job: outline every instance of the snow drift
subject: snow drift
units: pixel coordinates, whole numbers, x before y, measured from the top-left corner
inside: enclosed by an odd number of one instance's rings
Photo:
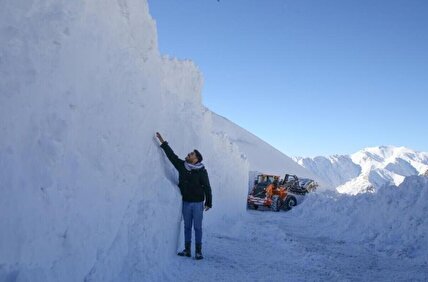
[[[256,136],[223,117],[213,113],[214,133],[222,137],[228,138],[233,144],[237,145],[248,161],[251,171],[258,171],[266,173],[279,175],[283,176],[285,173],[298,175],[300,177],[312,178],[318,180],[317,176],[297,163],[291,158],[276,149]]]
[[[305,202],[297,209],[292,210],[291,216],[295,217],[309,225],[318,226],[314,231],[320,237],[328,237],[339,241],[343,240],[361,243],[361,246],[393,256],[414,259],[424,264],[428,263],[428,209],[427,205],[428,199],[428,178],[423,176],[409,176],[398,186],[384,186],[375,193],[366,193],[353,196],[335,193],[315,193],[309,194]]]
[[[135,0],[103,1],[23,1],[7,0],[0,3],[0,136],[0,280],[39,281],[130,281],[153,280],[166,271],[175,251],[180,213],[181,197],[176,186],[176,175],[154,138],[155,131],[162,132],[177,154],[183,156],[196,147],[204,156],[213,189],[213,210],[205,214],[206,227],[232,224],[245,209],[248,164],[236,147],[227,138],[212,134],[212,115],[201,104],[202,77],[193,63],[160,56],[157,44],[156,26],[148,11],[147,2]]]

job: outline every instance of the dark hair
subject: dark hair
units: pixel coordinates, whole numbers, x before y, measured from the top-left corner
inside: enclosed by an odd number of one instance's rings
[[[202,162],[203,158],[201,154],[198,150],[194,149],[194,152],[198,160],[198,162]]]

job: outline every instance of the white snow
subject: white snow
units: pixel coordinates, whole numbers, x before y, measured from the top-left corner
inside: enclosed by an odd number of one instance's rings
[[[291,158],[276,149],[256,136],[223,117],[213,113],[213,120],[214,124],[213,128],[214,132],[218,135],[227,137],[232,143],[238,146],[243,153],[245,158],[248,160],[251,171],[256,171],[283,176],[287,173],[309,178],[316,179],[317,176],[297,163]]]
[[[218,226],[233,224],[245,210],[245,201],[236,205],[236,199],[243,198],[247,190],[248,165],[234,145],[212,133],[211,113],[201,105],[202,76],[192,62],[161,57],[158,50],[155,24],[149,15],[146,1],[38,1],[13,1],[1,1],[0,8],[0,106],[0,188],[0,280],[39,281],[82,281],[131,280],[136,277],[152,279],[167,269],[170,260],[175,259],[176,241],[180,216],[181,197],[176,186],[176,175],[154,138],[154,132],[161,131],[179,155],[183,156],[196,147],[203,153],[213,188],[213,212],[207,213],[205,223]]]
[[[427,179],[420,176],[407,177],[399,187],[384,187],[375,193],[352,196],[333,193],[315,193],[293,211],[276,213],[244,210],[249,169],[281,174],[288,172],[307,177],[318,175],[303,168],[286,156],[243,129],[209,111],[201,103],[202,76],[193,63],[159,55],[155,22],[150,16],[146,0],[113,0],[81,2],[58,0],[29,1],[5,0],[0,2],[0,179],[0,281],[193,281],[340,280],[428,280],[427,263]],[[160,130],[178,155],[183,156],[196,147],[202,152],[213,190],[213,209],[204,214],[204,261],[196,261],[175,256],[180,219],[181,197],[176,186],[177,175],[153,137]],[[419,161],[423,156],[403,149],[402,159],[409,162],[416,170],[427,169],[426,163]],[[332,175],[331,182],[348,180],[359,170],[346,158],[350,170],[344,177]],[[404,162],[388,167],[395,172],[410,171]]]
[[[326,190],[335,190],[336,187],[352,179],[357,176],[361,173],[361,167],[353,162],[349,156],[345,156],[335,155],[336,156],[325,157],[305,158],[297,157],[293,158],[300,164],[316,175],[315,179],[319,181],[321,185],[321,189]]]
[[[385,185],[400,185],[406,176],[417,175],[423,174],[428,168],[428,153],[424,152],[418,152],[404,147],[384,146],[366,148],[349,156],[340,156],[305,158],[293,158],[300,164],[315,174],[324,185],[323,189],[336,190],[342,193],[350,194],[354,195],[363,192],[370,191],[374,191]]]
[[[376,193],[369,193],[352,196],[329,192],[309,194],[308,199],[290,212],[271,212],[249,211],[234,228],[225,230],[219,229],[209,231],[206,252],[210,257],[202,264],[192,260],[177,260],[176,269],[168,276],[169,280],[187,281],[315,281],[426,281],[428,277],[428,223],[427,218],[428,178],[419,176],[410,176],[399,186],[384,187]]]

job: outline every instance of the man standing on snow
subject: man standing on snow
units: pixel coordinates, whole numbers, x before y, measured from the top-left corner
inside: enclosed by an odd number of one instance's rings
[[[185,249],[177,254],[181,256],[191,257],[191,247],[192,225],[194,226],[195,234],[195,245],[196,249],[195,256],[196,259],[203,259],[202,252],[202,225],[203,211],[209,210],[212,206],[212,198],[211,189],[207,172],[204,166],[201,162],[203,159],[199,151],[195,149],[186,156],[184,160],[180,159],[173,151],[168,144],[162,137],[157,131],[156,136],[159,140],[161,144],[160,146],[164,151],[167,157],[177,170],[179,174],[179,181],[178,185],[182,196],[182,212],[184,220]]]

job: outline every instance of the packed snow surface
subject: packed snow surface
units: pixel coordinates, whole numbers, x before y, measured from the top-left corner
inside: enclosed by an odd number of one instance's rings
[[[333,193],[309,195],[305,202],[288,213],[257,212],[244,210],[249,169],[288,171],[311,178],[311,173],[259,139],[206,109],[201,102],[202,76],[193,63],[159,55],[155,22],[150,16],[146,0],[97,0],[84,2],[59,0],[26,1],[6,0],[0,2],[0,202],[0,281],[224,281],[265,280],[267,276],[282,280],[286,274],[293,280],[343,280],[364,278],[387,280],[427,280],[427,179],[422,177],[410,177],[397,187],[386,187],[376,193],[353,197]],[[204,261],[176,257],[181,201],[177,186],[177,174],[159,147],[153,134],[160,131],[179,156],[183,156],[196,147],[202,152],[213,190],[213,209],[204,214]],[[399,163],[393,171],[408,170],[405,164]]]
[[[181,281],[347,281],[426,281],[428,277],[428,222],[427,218],[428,178],[419,176],[410,176],[399,186],[384,187],[376,193],[368,193],[352,196],[329,192],[309,194],[307,200],[289,212],[249,211],[231,230],[209,229],[206,251],[209,255],[203,264],[192,260],[178,259],[176,263],[177,270],[172,272],[170,278],[174,277]]]

